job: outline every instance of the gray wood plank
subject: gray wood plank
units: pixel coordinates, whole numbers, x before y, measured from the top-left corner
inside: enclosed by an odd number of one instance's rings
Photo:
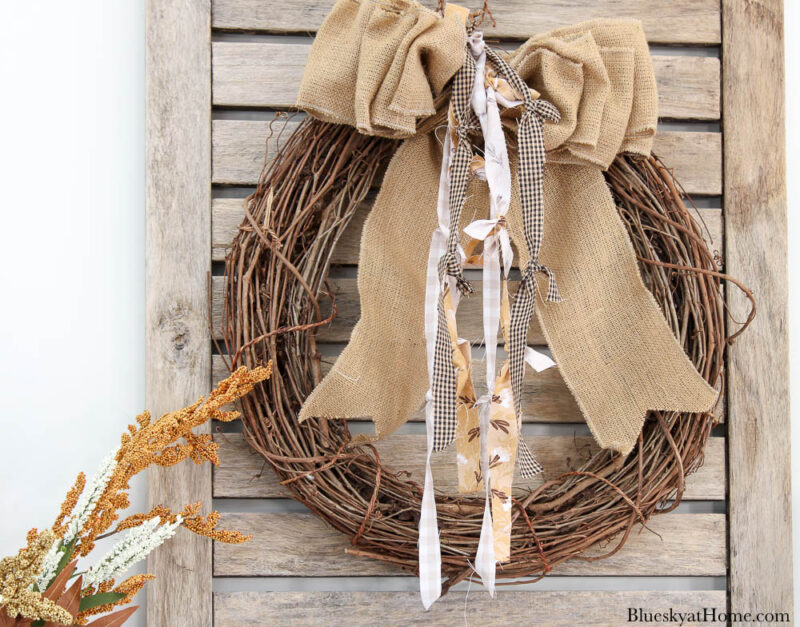
[[[206,320],[207,302],[206,274],[210,267],[210,113],[211,107],[210,0],[148,2],[146,17],[146,145],[147,170],[146,191],[146,405],[154,415],[182,407],[208,391],[210,368],[210,351]],[[212,622],[211,558],[212,548],[209,539],[183,532],[150,554],[147,569],[158,577],[147,585],[148,624],[206,626]],[[188,502],[211,500],[211,471],[208,465],[183,464],[174,468],[148,470],[148,505],[164,504],[179,510]]]
[[[526,372],[523,390],[523,423],[581,423],[585,421],[571,393],[562,378],[557,367],[538,373]],[[221,356],[215,355],[212,359],[212,375],[215,383],[227,377],[227,370]],[[484,362],[477,358],[481,355],[476,351],[474,379],[475,386],[482,386],[484,378]],[[725,423],[726,400],[723,394],[716,412],[718,422]],[[335,355],[323,356],[321,366],[323,375],[327,373],[335,361]],[[424,422],[425,418],[421,409],[409,416],[410,422]]]
[[[665,131],[657,134],[654,145],[654,152],[660,156],[668,166],[673,168],[678,179],[689,194],[700,195],[720,195],[722,188],[722,134],[713,132],[687,132]],[[213,183],[223,185],[243,185],[252,186],[256,184],[264,164],[269,123],[265,121],[215,120],[213,124]],[[270,146],[270,155],[274,154],[274,142]]]
[[[237,545],[214,544],[214,575],[219,576],[395,576],[404,574],[400,569],[387,563],[346,554],[344,549],[350,545],[349,538],[327,526],[322,520],[311,514],[290,513],[286,514],[249,514],[229,513],[222,516],[221,525],[254,535],[250,542]],[[590,576],[724,576],[726,572],[726,523],[724,514],[678,514],[672,513],[653,517],[647,526],[653,531],[632,532],[623,550],[608,558],[592,562],[577,560],[568,561],[554,568],[551,575]],[[613,541],[607,545],[595,547],[583,555],[605,554],[614,546]]]
[[[633,18],[642,20],[649,41],[655,43],[682,44],[718,44],[720,40],[720,13],[718,0],[676,0],[666,3],[655,3],[650,0],[561,0],[555,3],[550,0],[504,0],[490,5],[498,25],[496,29],[484,24],[486,36],[491,38],[502,37],[525,39],[535,34],[578,22],[599,17]],[[295,0],[290,3],[279,3],[274,0],[216,0],[213,4],[213,26],[220,29],[275,32],[280,33],[308,33],[316,31],[334,4],[333,0]],[[436,3],[425,2],[426,7]],[[469,3],[460,4],[472,7]]]
[[[288,490],[282,486],[268,464],[247,443],[242,435],[237,433],[218,433],[214,438],[219,446],[220,464],[214,469],[213,486],[215,498],[285,498],[289,496]],[[597,451],[597,445],[591,437],[553,436],[529,436],[525,438],[546,470],[540,476],[528,481],[515,477],[515,486],[528,488],[537,486],[579,466],[591,454]],[[709,438],[704,465],[687,479],[684,500],[725,500],[725,443],[724,438]],[[422,483],[424,478],[425,435],[394,434],[388,439],[376,443],[382,462],[393,471],[405,470],[411,472],[410,479]],[[452,447],[443,453],[434,455],[432,465],[437,492],[457,494],[455,451]]]
[[[585,421],[572,395],[560,374],[558,368],[554,367],[537,374],[528,368],[525,377],[523,387],[523,422],[550,423],[581,423]],[[476,359],[473,379],[476,386],[483,386],[485,367],[483,361]],[[226,370],[221,357],[214,355],[213,362],[214,376],[224,378]],[[327,373],[336,357],[324,357],[322,364],[323,375]],[[416,422],[424,422],[424,413],[420,410],[411,415],[410,420]]]
[[[212,200],[212,260],[223,261],[244,217],[244,200],[240,198],[220,198]],[[364,222],[372,206],[372,199],[359,208],[341,237],[332,255],[332,263],[336,265],[357,265],[359,257],[361,234]],[[710,248],[724,255],[722,231],[722,212],[718,209],[700,209],[696,215],[705,225],[704,234]]]
[[[218,106],[235,107],[264,107],[277,108],[290,107],[294,104],[311,44],[272,42],[238,42],[222,41],[213,43],[213,103]],[[653,55],[653,64],[659,91],[659,114],[662,118],[710,120],[719,119],[720,61],[715,57]]]
[[[765,0],[756,5],[735,0],[723,0],[723,57],[725,61],[723,79],[725,150],[725,200],[728,271],[755,290],[759,312],[753,324],[728,351],[728,384],[731,419],[729,427],[730,490],[730,606],[734,612],[777,611],[793,612],[791,531],[790,438],[787,297],[787,204],[785,180],[783,3],[779,0]],[[748,310],[747,302],[732,286],[728,292],[733,319],[742,320]]]
[[[630,611],[642,610],[647,617],[659,612],[658,624],[679,624],[669,621],[668,612],[687,614],[701,612],[706,608],[714,608],[718,615],[725,611],[726,593],[722,591],[522,591],[499,588],[496,600],[475,589],[470,593],[453,591],[437,601],[428,612],[423,609],[417,592],[373,591],[331,592],[297,591],[263,592],[227,592],[214,594],[216,627],[307,625],[325,625],[331,627],[374,625],[397,627],[409,625],[434,625],[449,626],[465,624],[500,625],[546,625],[550,627],[574,627],[578,625],[591,625],[595,627],[616,627],[627,624],[631,618]],[[708,618],[707,624],[725,624]]]

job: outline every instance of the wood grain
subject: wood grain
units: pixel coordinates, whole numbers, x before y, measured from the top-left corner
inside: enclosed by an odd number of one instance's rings
[[[491,5],[497,24],[496,29],[485,24],[485,33],[488,38],[502,37],[523,39],[555,28],[598,17],[634,18],[642,21],[648,40],[653,43],[684,44],[718,44],[720,40],[720,13],[718,0],[675,0],[662,4],[646,0],[560,0],[556,4],[550,0],[504,0]],[[310,33],[316,31],[333,5],[333,0],[295,0],[290,3],[279,3],[274,0],[215,0],[213,4],[213,26],[220,29],[233,30],[262,31],[278,33]],[[425,2],[426,6],[432,6],[436,3]]]
[[[668,166],[674,168],[675,174],[688,193],[698,195],[720,195],[722,188],[722,149],[721,134],[712,132],[682,132],[667,131],[656,134],[654,152],[662,158]],[[213,124],[213,183],[221,185],[243,185],[252,186],[256,184],[264,164],[269,121],[215,120]],[[270,155],[274,154],[274,142],[270,147]]]
[[[656,612],[695,613],[707,608],[715,608],[718,614],[724,612],[726,596],[724,591],[528,591],[500,589],[495,600],[473,587],[472,593],[453,591],[437,601],[429,611],[422,610],[418,592],[376,591],[333,592],[300,591],[215,593],[215,627],[307,625],[325,625],[329,627],[352,627],[360,625],[378,625],[392,627],[411,625],[451,626],[465,624],[500,625],[545,625],[549,627],[574,627],[578,625],[591,625],[595,627],[618,627],[629,623],[629,608],[641,608],[650,614]]]
[[[291,107],[295,102],[302,74],[311,44],[272,42],[237,42],[223,41],[213,43],[213,102],[215,106],[236,107],[263,107],[276,108]],[[713,57],[653,55],[653,62],[659,93],[659,114],[662,118],[680,119],[717,120],[720,113],[720,60]]]
[[[222,516],[221,527],[236,529],[254,536],[250,542],[238,545],[214,544],[214,575],[220,576],[395,576],[404,574],[396,567],[384,562],[347,555],[344,549],[350,545],[349,539],[312,514],[289,513],[285,514],[262,513],[250,514],[229,513]],[[590,576],[602,575],[625,576],[724,576],[726,572],[726,527],[724,514],[672,514],[654,516],[648,524],[649,530],[633,531],[623,550],[608,558],[594,562],[572,560],[555,567],[551,575]],[[583,555],[606,554],[614,545],[613,541],[603,546],[597,546]]]
[[[730,605],[734,612],[776,611],[793,612],[792,578],[789,397],[787,315],[787,205],[785,179],[783,3],[779,0],[756,2],[724,0],[723,57],[725,61],[723,79],[725,150],[725,200],[728,271],[755,290],[759,312],[753,324],[728,351],[728,384],[731,421],[729,425],[730,493]],[[741,320],[749,308],[736,289],[728,288],[732,318]]]
[[[209,390],[210,352],[206,320],[207,302],[206,274],[210,267],[210,111],[211,107],[210,0],[163,0],[146,5],[146,110],[146,405],[154,415],[184,406]],[[211,547],[209,539],[183,532],[150,554],[147,569],[158,577],[147,585],[147,615],[149,624],[203,626],[212,624]],[[148,505],[163,504],[179,510],[187,503],[198,501],[211,502],[211,471],[208,465],[183,464],[174,468],[148,470]]]
[[[247,443],[242,435],[237,433],[218,433],[213,437],[219,446],[220,464],[214,469],[213,486],[215,498],[287,498],[290,494],[278,481],[270,466]],[[538,478],[528,481],[516,476],[514,487],[527,488],[535,487],[579,466],[591,454],[599,449],[591,437],[553,436],[529,436],[525,438],[546,470]],[[687,479],[685,500],[725,500],[725,439],[713,437],[708,441],[704,465]],[[424,478],[425,435],[394,434],[390,439],[375,443],[382,462],[393,471],[405,470],[411,472],[410,479],[422,483]],[[455,451],[452,447],[443,453],[434,455],[433,462],[434,483],[439,492],[457,494]]]

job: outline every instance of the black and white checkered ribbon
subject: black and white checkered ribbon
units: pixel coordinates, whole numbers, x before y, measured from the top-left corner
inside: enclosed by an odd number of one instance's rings
[[[556,123],[561,119],[558,110],[550,102],[532,98],[526,84],[497,52],[486,47],[487,56],[515,90],[524,97],[525,110],[518,124],[519,180],[524,233],[529,259],[512,306],[509,339],[510,375],[517,419],[521,422],[523,385],[527,344],[527,334],[534,308],[537,287],[536,274],[540,272],[547,274],[549,282],[546,298],[547,302],[560,302],[561,298],[553,272],[538,261],[543,232],[543,177],[545,157],[543,126],[545,119]],[[451,100],[452,113],[457,124],[455,130],[458,140],[450,169],[450,223],[446,252],[439,261],[440,282],[452,276],[460,291],[466,294],[473,292],[471,286],[464,278],[458,246],[458,228],[469,178],[469,168],[473,154],[468,134],[477,127],[470,100],[475,78],[475,61],[468,52],[465,63],[454,79]],[[455,440],[457,421],[456,375],[452,360],[452,344],[447,325],[443,289],[438,304],[438,321],[432,390],[434,413],[434,450],[441,451]],[[543,469],[521,438],[517,459],[522,475],[529,478]]]
[[[465,63],[453,79],[451,102],[452,115],[456,119],[454,129],[458,139],[450,166],[450,181],[449,196],[450,218],[446,249],[439,262],[439,281],[444,286],[447,277],[452,277],[461,293],[467,294],[473,291],[469,282],[464,279],[458,236],[460,216],[465,201],[470,165],[473,155],[472,147],[468,134],[479,127],[470,105],[476,70],[474,58],[466,50]],[[454,441],[456,434],[457,417],[456,374],[452,357],[452,345],[446,319],[444,300],[446,290],[441,288],[438,303],[438,321],[432,387],[434,414],[434,450],[441,451]]]
[[[537,285],[536,274],[542,272],[548,275],[549,283],[546,299],[549,303],[562,301],[552,269],[539,263],[538,257],[542,242],[544,213],[543,202],[543,178],[545,158],[545,149],[543,127],[545,119],[557,124],[561,115],[554,105],[544,100],[532,98],[527,85],[496,51],[487,48],[487,55],[498,71],[524,99],[525,110],[518,124],[519,183],[524,234],[528,250],[529,260],[516,293],[510,316],[509,343],[510,376],[517,420],[521,422],[522,410],[522,397],[528,330],[535,305]],[[522,476],[529,477],[541,472],[542,468],[521,438],[518,461]]]

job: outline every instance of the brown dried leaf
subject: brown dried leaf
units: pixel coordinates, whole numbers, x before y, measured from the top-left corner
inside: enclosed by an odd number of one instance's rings
[[[122,624],[137,610],[139,606],[131,606],[102,617],[88,624],[88,625],[96,627],[117,627]]]
[[[67,564],[49,586],[42,596],[55,602],[63,594],[70,577],[76,568],[77,560],[74,560]]]
[[[79,576],[72,585],[61,596],[58,601],[58,604],[69,612],[74,617],[79,612],[80,606],[82,583],[82,576]]]

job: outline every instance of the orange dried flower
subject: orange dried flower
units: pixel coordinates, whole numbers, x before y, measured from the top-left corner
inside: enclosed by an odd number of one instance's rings
[[[85,487],[86,481],[85,473],[80,472],[77,477],[72,487],[68,492],[61,506],[59,514],[52,527],[53,531],[58,538],[62,537],[66,529],[65,522],[67,518],[73,511],[75,506]]]
[[[237,531],[216,529],[220,516],[219,512],[215,510],[209,513],[205,519],[200,515],[185,518],[181,525],[199,535],[207,537],[220,542],[231,544],[237,544],[245,542],[252,538],[252,536],[243,534]]]
[[[207,461],[218,464],[218,448],[209,434],[192,434],[193,429],[211,420],[230,421],[239,416],[238,412],[221,409],[251,391],[255,385],[271,376],[272,368],[270,364],[250,370],[242,366],[223,381],[207,396],[180,410],[164,414],[154,422],[147,411],[136,417],[137,426],[131,425],[121,438],[121,445],[116,458],[117,464],[104,492],[99,499],[95,509],[81,532],[79,554],[84,557],[91,551],[98,536],[106,532],[119,517],[118,511],[128,506],[127,492],[131,478],[151,465],[171,466],[190,457],[197,465]],[[216,531],[206,520],[201,524],[196,520],[192,523],[203,535],[230,542],[243,542],[246,538],[241,533]],[[128,526],[136,526],[146,519],[132,518],[126,520]]]

